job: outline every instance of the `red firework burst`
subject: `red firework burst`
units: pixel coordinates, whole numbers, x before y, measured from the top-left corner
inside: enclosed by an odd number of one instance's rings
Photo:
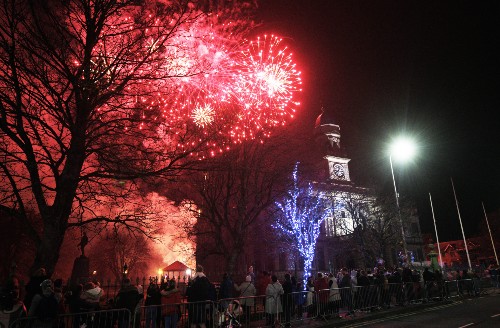
[[[292,55],[282,43],[282,38],[272,35],[248,42],[248,47],[240,53],[237,63],[238,70],[236,74],[233,92],[240,108],[237,122],[230,132],[231,136],[239,141],[250,138],[254,138],[258,135],[269,136],[271,128],[284,124],[293,117],[295,110],[299,103],[296,99],[297,93],[301,91],[301,82],[300,73],[292,59]]]
[[[292,118],[299,103],[297,97],[301,90],[301,79],[291,54],[281,38],[273,35],[260,37],[253,41],[241,41],[240,33],[234,33],[234,26],[229,27],[216,21],[217,17],[204,17],[184,26],[166,40],[164,36],[150,32],[144,46],[142,56],[146,56],[148,52],[155,51],[153,65],[145,67],[142,74],[149,78],[129,87],[128,92],[136,95],[134,101],[129,102],[131,106],[141,110],[141,117],[163,121],[169,126],[183,129],[186,125],[200,133],[200,141],[203,136],[211,141],[207,143],[208,153],[198,154],[201,158],[214,155],[228,149],[228,145],[237,143],[250,139],[263,139],[269,137],[273,127],[284,125]],[[141,123],[140,128],[146,123]]]
[[[292,59],[292,55],[282,43],[282,39],[273,35],[241,43],[238,51],[234,50],[234,41],[229,42],[225,39],[212,37],[208,39],[196,38],[196,46],[192,47],[193,52],[185,54],[191,56],[182,60],[186,63],[193,63],[195,58],[200,56],[199,49],[203,49],[205,73],[182,78],[177,81],[177,87],[174,98],[169,97],[161,100],[163,106],[168,107],[167,117],[177,119],[182,118],[195,123],[199,129],[206,129],[210,131],[215,128],[219,130],[220,139],[215,147],[220,151],[227,142],[238,143],[244,140],[269,137],[272,128],[282,125],[292,118],[299,103],[296,99],[301,89],[300,73]],[[198,26],[198,33],[204,34]],[[196,34],[191,30],[190,36]]]

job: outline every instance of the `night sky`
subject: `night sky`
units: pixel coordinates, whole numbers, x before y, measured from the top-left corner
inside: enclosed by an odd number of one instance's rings
[[[258,32],[276,33],[283,37],[291,49],[303,75],[302,105],[297,120],[312,127],[322,105],[332,113],[341,129],[341,143],[351,160],[350,164],[351,178],[358,184],[375,183],[390,187],[392,183],[386,147],[392,136],[402,133],[414,136],[420,144],[419,157],[409,165],[394,167],[400,196],[411,196],[417,203],[423,232],[434,233],[428,193],[432,194],[439,234],[442,241],[462,238],[450,178],[454,181],[466,235],[473,235],[484,222],[481,200],[488,211],[500,208],[500,126],[497,112],[500,106],[500,1],[385,1],[269,0],[260,2],[259,18],[263,23]]]

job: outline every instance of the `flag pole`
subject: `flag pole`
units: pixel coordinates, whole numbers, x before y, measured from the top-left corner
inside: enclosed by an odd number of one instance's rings
[[[497,264],[497,266],[500,265],[499,262],[495,246],[491,231],[489,224],[487,215],[485,209],[483,201],[482,204],[483,210],[485,217],[489,233],[492,245],[492,246],[494,253]]]
[[[438,246],[439,263],[441,267],[442,270],[443,268],[443,263],[440,246],[437,229],[435,216],[431,195],[429,192],[429,196],[432,213],[435,231],[436,236],[437,248]]]
[[[462,233],[463,238],[466,252],[469,268],[469,270],[472,270],[472,267],[468,249],[465,236],[462,222],[460,212],[455,190],[453,180],[454,179],[450,178],[451,180],[453,191],[454,196],[457,209],[458,216]]]

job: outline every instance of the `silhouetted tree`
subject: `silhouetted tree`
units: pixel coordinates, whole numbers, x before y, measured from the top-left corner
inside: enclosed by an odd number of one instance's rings
[[[44,266],[50,274],[56,265],[65,233],[68,228],[100,222],[126,225],[128,229],[147,234],[151,222],[144,218],[139,209],[119,215],[109,216],[94,212],[95,208],[107,204],[119,207],[140,192],[136,183],[140,180],[160,176],[171,178],[192,165],[198,158],[192,154],[204,149],[212,135],[184,121],[173,119],[176,114],[165,111],[159,105],[160,99],[174,91],[168,81],[202,74],[207,69],[206,62],[194,60],[185,65],[186,46],[176,38],[180,29],[188,30],[203,14],[185,0],[163,1],[109,0],[92,1],[78,0],[21,1],[3,0],[0,6],[0,155],[0,211],[19,220],[23,230],[34,241],[36,252],[32,268]]]
[[[204,163],[199,167],[200,171],[186,178],[186,183],[176,196],[195,212],[197,220],[196,224],[186,223],[185,228],[191,238],[195,239],[197,243],[197,259],[206,259],[210,256],[215,256],[223,260],[222,269],[232,273],[251,242],[255,240],[252,234],[253,228],[258,224],[274,201],[282,192],[286,162],[289,158],[286,153],[286,145],[283,138],[278,138],[263,144],[257,140],[246,142],[219,156]]]

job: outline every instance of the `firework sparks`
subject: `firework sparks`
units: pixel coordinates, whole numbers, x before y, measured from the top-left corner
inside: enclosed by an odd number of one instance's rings
[[[269,137],[273,128],[284,125],[292,118],[299,104],[297,97],[301,90],[301,79],[291,54],[281,38],[273,35],[262,37],[252,41],[242,41],[241,33],[233,33],[238,27],[231,27],[213,21],[211,17],[205,16],[182,27],[166,41],[162,35],[149,33],[145,48],[146,54],[154,53],[151,67],[147,66],[141,71],[146,78],[126,90],[131,94],[136,94],[135,101],[130,101],[131,110],[141,110],[141,115],[145,120],[153,118],[171,127],[183,127],[185,123],[192,123],[201,135],[210,136],[211,140],[207,142],[207,154],[212,155],[221,152],[231,144],[236,144],[249,139],[264,139]],[[96,72],[105,76],[102,69],[96,62]],[[147,123],[141,122],[139,128],[144,129]],[[188,148],[188,143],[179,145]],[[204,154],[196,154],[202,158]],[[178,133],[172,129],[171,133]]]
[[[198,105],[193,111],[191,116],[193,120],[196,125],[203,128],[204,127],[209,125],[214,121],[214,117],[215,113],[213,108],[210,105],[207,104],[203,105]]]

